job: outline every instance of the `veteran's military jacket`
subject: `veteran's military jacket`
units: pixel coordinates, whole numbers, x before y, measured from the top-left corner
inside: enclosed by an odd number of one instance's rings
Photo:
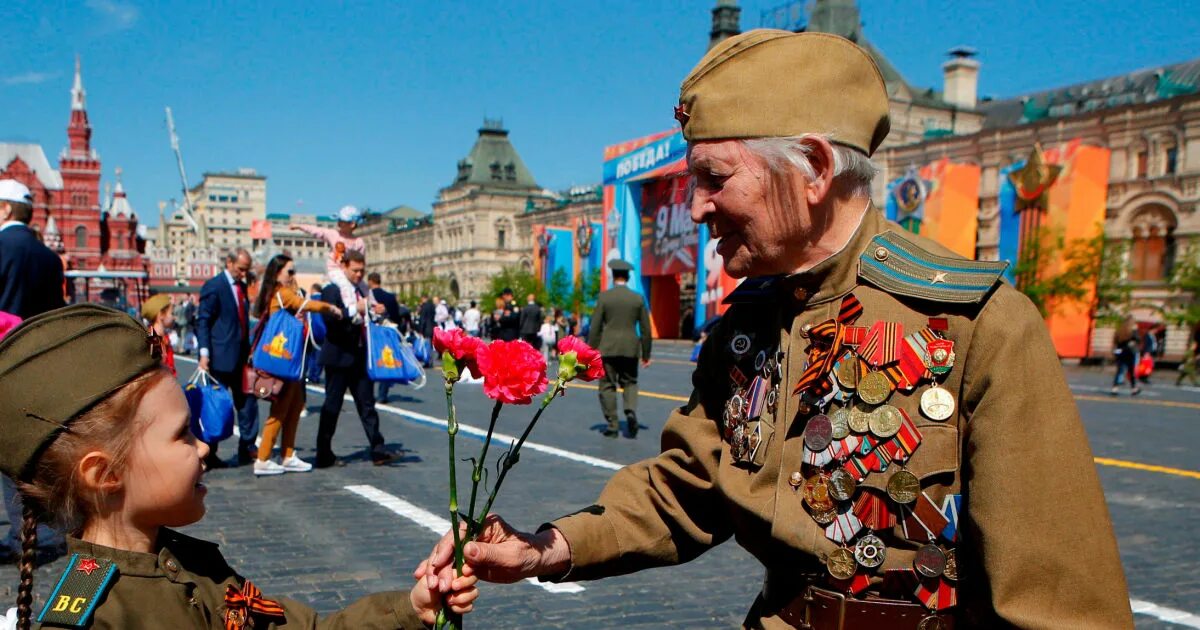
[[[784,627],[769,590],[796,595],[809,583],[859,595],[905,596],[934,610],[956,613],[972,627],[1074,628],[1133,627],[1127,590],[1109,517],[1085,432],[1042,318],[1027,298],[999,278],[1004,265],[965,260],[931,241],[909,234],[871,209],[845,249],[808,271],[785,277],[747,280],[728,300],[730,308],[701,351],[689,403],[671,415],[662,434],[660,455],[616,472],[594,506],[553,522],[571,544],[572,567],[563,580],[586,580],[685,562],[732,537],[767,568],[767,582],[746,623],[750,626]],[[853,390],[836,386],[845,361],[863,358],[850,380],[875,372],[886,373],[891,384],[886,400],[903,426],[893,438],[852,431],[840,442],[817,430],[816,444],[807,443],[815,415],[871,411]],[[940,352],[939,374],[897,361],[899,343],[922,349],[952,342],[952,353]],[[839,469],[858,480],[852,495],[823,505],[810,499],[829,499],[829,473]],[[933,408],[934,420],[921,409],[921,397],[935,384],[952,397],[955,409]],[[932,545],[952,560],[923,575],[913,570],[925,545]],[[752,391],[763,364],[774,371],[774,401]],[[816,368],[835,328],[841,337],[835,369]],[[835,580],[832,553],[851,558],[852,579]],[[896,502],[888,489],[913,475],[913,482]],[[807,377],[807,392],[794,393]]]
[[[160,551],[156,554],[130,552],[96,545],[73,538],[68,540],[69,565],[37,617],[43,628],[78,627],[119,630],[143,628],[199,629],[297,629],[352,630],[416,629],[425,627],[412,608],[407,591],[377,593],[362,598],[338,612],[321,619],[311,607],[290,599],[265,596],[227,564],[216,545],[164,529],[160,535]]]

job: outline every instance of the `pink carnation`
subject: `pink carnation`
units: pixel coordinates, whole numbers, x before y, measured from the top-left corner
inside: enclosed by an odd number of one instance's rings
[[[486,395],[494,400],[509,404],[531,404],[533,396],[541,393],[547,388],[546,363],[540,352],[523,340],[511,341],[496,340],[478,350],[477,358],[478,366],[484,379],[483,388]]]
[[[482,375],[477,362],[478,353],[487,346],[482,340],[468,335],[461,329],[455,329],[447,331],[435,327],[433,343],[435,350],[440,355],[448,351],[453,356],[460,368],[469,370],[476,379]]]
[[[603,377],[605,373],[600,352],[591,347],[581,339],[575,336],[566,336],[558,341],[557,348],[560,355],[575,351],[577,367],[576,378],[586,381],[594,381]]]

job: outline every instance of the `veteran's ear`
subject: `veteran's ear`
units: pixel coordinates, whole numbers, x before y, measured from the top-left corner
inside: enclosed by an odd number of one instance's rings
[[[829,197],[832,189],[836,165],[833,146],[827,138],[817,135],[807,135],[801,141],[807,148],[807,155],[814,173],[814,178],[805,184],[804,195],[809,206],[819,205]]]
[[[115,470],[111,456],[102,451],[93,450],[83,456],[77,466],[78,477],[86,490],[103,495],[112,494],[121,490],[123,485],[122,480]]]

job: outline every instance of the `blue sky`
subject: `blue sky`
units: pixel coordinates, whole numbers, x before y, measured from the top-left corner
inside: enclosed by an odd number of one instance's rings
[[[109,183],[115,166],[121,166],[130,200],[146,223],[157,223],[157,200],[179,197],[179,182],[167,137],[163,106],[172,106],[192,185],[202,172],[251,167],[268,176],[268,207],[272,212],[328,212],[345,203],[381,209],[404,204],[428,211],[438,189],[450,183],[458,160],[469,151],[483,116],[502,117],[518,150],[540,184],[553,189],[599,181],[603,146],[669,128],[679,82],[705,50],[713,0],[669,0],[412,2],[400,0],[324,3],[87,0],[21,2],[5,7],[6,34],[0,42],[0,139],[40,142],[53,162],[64,145],[74,54],[81,53],[93,135]],[[913,85],[940,87],[945,50],[964,43],[981,51],[980,94],[1003,97],[1200,57],[1200,12],[1184,0],[1019,2],[1007,0],[938,1],[861,0],[866,33]],[[761,12],[782,0],[742,0],[742,29],[759,26]]]

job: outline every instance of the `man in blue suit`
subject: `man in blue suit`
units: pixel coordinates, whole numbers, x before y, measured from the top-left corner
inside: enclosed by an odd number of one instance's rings
[[[33,199],[28,187],[12,179],[0,180],[0,310],[26,319],[64,305],[63,290],[64,277],[61,259],[38,240],[37,236],[29,227],[33,214]],[[6,513],[11,527],[0,550],[0,560],[12,562],[20,551],[19,533],[23,515],[17,500],[15,487],[7,477],[1,477]],[[62,536],[44,526],[38,526],[38,544],[44,554],[51,553],[63,544]]]
[[[245,249],[238,249],[226,255],[226,269],[203,284],[196,320],[196,333],[200,352],[199,369],[208,371],[214,379],[230,388],[237,408],[239,439],[237,464],[242,465],[251,463],[255,458],[256,449],[254,443],[257,436],[257,399],[242,392],[242,373],[249,354],[249,302],[245,280],[253,264],[250,254]],[[211,443],[206,463],[209,469],[222,468],[227,465],[217,457],[217,443]]]

